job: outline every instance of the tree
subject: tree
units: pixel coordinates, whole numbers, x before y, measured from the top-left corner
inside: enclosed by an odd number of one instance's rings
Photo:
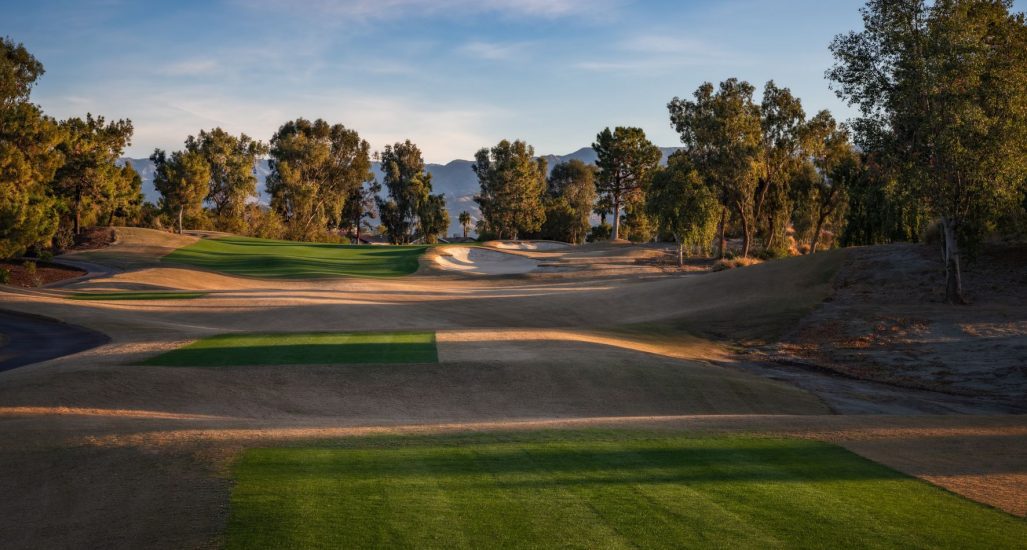
[[[423,238],[425,243],[430,244],[437,243],[439,235],[444,235],[450,224],[450,220],[445,201],[444,194],[429,194],[427,198],[418,206],[418,230]]]
[[[101,182],[98,190],[96,202],[101,214],[106,218],[105,225],[112,227],[115,217],[121,217],[127,221],[136,217],[143,205],[142,180],[139,174],[133,169],[131,165],[127,163],[119,167],[115,166],[107,168],[108,174],[100,178]]]
[[[1027,175],[1027,28],[1023,14],[1011,14],[1011,0],[870,0],[862,10],[864,30],[836,36],[830,47],[837,63],[826,73],[840,97],[859,106],[862,117],[854,123],[860,146],[866,151],[879,152],[916,190],[917,196],[941,222],[943,236],[947,300],[962,304],[961,252],[980,240],[990,221],[1016,201]]]
[[[620,238],[621,211],[625,203],[641,201],[644,197],[644,189],[652,173],[658,168],[662,154],[661,150],[647,139],[642,129],[631,127],[617,127],[612,131],[607,128],[600,132],[592,146],[597,155],[596,165],[598,169],[597,182],[598,193],[606,197],[612,207],[613,219],[612,239],[616,240]]]
[[[375,219],[377,215],[377,196],[381,189],[381,185],[375,180],[354,189],[346,199],[341,216],[344,225],[349,227],[354,233],[355,244],[360,244],[361,230],[367,219]]]
[[[815,253],[826,225],[830,224],[834,225],[843,221],[848,201],[848,190],[861,176],[862,168],[859,157],[850,142],[848,130],[844,125],[839,126],[827,111],[821,111],[810,121],[807,131],[812,168],[808,172],[810,177],[804,178],[806,185],[802,186],[803,202],[810,216],[810,254]]]
[[[761,233],[764,247],[770,254],[781,249],[794,206],[789,199],[791,194],[789,186],[805,161],[805,113],[799,99],[793,96],[788,88],[780,88],[773,81],[769,81],[764,88],[763,98],[760,107],[762,138],[761,150],[762,160],[754,207],[754,217]]]
[[[271,206],[286,220],[288,238],[299,240],[314,240],[322,237],[331,224],[337,224],[345,202],[353,190],[372,179],[369,143],[360,138],[357,132],[338,124],[331,125],[322,119],[311,121],[300,118],[283,124],[271,139],[269,164],[272,171],[266,181],[267,191],[271,197]]]
[[[63,158],[57,148],[63,139],[61,130],[53,119],[45,116],[37,106],[29,102],[30,91],[36,79],[43,74],[43,66],[20,44],[15,44],[7,37],[0,40],[0,258],[6,258],[23,253],[29,247],[43,244],[51,239],[57,228],[57,219],[52,198],[48,196],[47,187]]]
[[[185,143],[185,149],[202,155],[210,167],[211,177],[208,185],[209,189],[206,199],[216,219],[218,228],[240,232],[244,226],[245,205],[250,198],[257,196],[257,179],[255,173],[255,165],[258,159],[269,152],[268,146],[258,141],[253,140],[245,134],[236,137],[219,128],[215,128],[209,132],[201,130],[197,136],[189,136]]]
[[[162,197],[160,202],[163,210],[176,218],[178,234],[183,233],[183,219],[186,214],[195,215],[202,213],[202,203],[209,190],[210,168],[202,154],[196,151],[175,151],[169,158],[163,150],[156,149],[149,159],[154,163],[154,186]]]
[[[678,266],[683,265],[685,248],[690,247],[707,254],[717,229],[719,214],[722,209],[715,193],[699,175],[686,153],[678,152],[671,155],[668,160],[668,166],[654,175],[647,194],[646,206],[658,225],[659,230],[671,233],[678,245]]]
[[[383,183],[388,192],[388,198],[378,198],[378,208],[382,223],[392,244],[406,244],[412,242],[414,233],[418,228],[418,215],[424,202],[428,200],[432,190],[430,173],[425,170],[425,163],[420,149],[409,140],[386,146],[378,156],[383,176]]]
[[[59,146],[64,158],[64,163],[57,171],[51,188],[54,195],[67,204],[72,213],[73,230],[76,235],[81,233],[83,213],[95,205],[103,188],[121,182],[116,175],[117,163],[125,148],[130,144],[133,128],[131,121],[126,119],[106,123],[104,117],[87,113],[85,118],[70,118],[60,123],[66,134],[66,140]]]
[[[545,238],[574,243],[583,243],[591,227],[590,218],[596,200],[595,167],[576,159],[554,165],[548,179],[545,206],[546,212],[542,232]]]
[[[474,199],[479,205],[485,227],[500,238],[517,238],[521,235],[540,231],[544,218],[543,196],[545,192],[547,168],[545,158],[535,158],[534,148],[523,141],[503,140],[490,149],[482,148],[476,154],[472,168],[479,180],[480,192]]]
[[[459,215],[458,220],[462,228],[463,232],[463,237],[466,239],[468,236],[469,231],[472,224],[472,218],[470,213],[466,211],[461,211]]]
[[[754,88],[750,83],[732,78],[722,82],[715,93],[713,85],[708,82],[701,85],[694,94],[695,102],[675,97],[668,105],[672,124],[679,133],[688,155],[697,169],[718,190],[718,198],[723,206],[719,228],[720,238],[719,255],[724,258],[726,246],[725,229],[728,209],[733,209],[741,222],[744,235],[742,256],[748,256],[755,228],[754,195],[762,170],[762,151],[763,131],[759,108],[753,101]]]

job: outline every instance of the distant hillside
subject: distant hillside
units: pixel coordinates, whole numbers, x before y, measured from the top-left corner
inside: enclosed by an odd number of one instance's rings
[[[427,171],[432,174],[433,192],[445,194],[451,221],[449,234],[462,234],[458,221],[459,212],[466,210],[477,220],[480,213],[472,198],[479,190],[478,180],[472,170],[473,161],[457,159],[445,164],[426,164]],[[148,158],[137,159],[123,158],[122,161],[131,165],[140,175],[143,181],[143,192],[147,201],[156,202],[159,197],[153,185],[154,165]],[[594,150],[589,147],[585,147],[567,155],[544,155],[550,169],[558,163],[576,159],[593,165],[596,159]],[[263,160],[257,165],[258,193],[257,201],[267,205],[269,201],[265,191],[265,181],[270,172],[267,161]],[[679,149],[675,147],[662,148],[664,164],[667,156]],[[373,169],[378,180],[382,177],[378,163],[374,163]]]

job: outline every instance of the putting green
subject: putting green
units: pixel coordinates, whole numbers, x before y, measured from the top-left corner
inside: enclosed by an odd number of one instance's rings
[[[391,246],[347,245],[282,241],[233,236],[213,239],[203,239],[174,251],[163,258],[162,262],[189,266],[236,275],[264,278],[282,278],[301,279],[351,276],[374,277],[391,277],[412,274],[418,269],[418,258],[425,250],[426,246]]]
[[[235,466],[227,544],[229,548],[524,548],[553,547],[608,548],[768,548],[1013,548],[1027,540],[1027,524],[1021,519],[987,508],[828,444],[803,440],[674,436],[613,432],[549,432],[525,434],[366,438],[340,441],[336,447],[254,449],[245,452]]]
[[[258,333],[228,334],[205,338],[178,349],[154,357],[141,364],[159,366],[224,366],[314,364],[407,363],[434,363],[438,361],[434,332],[330,333],[314,332],[310,333]]]
[[[140,291],[138,292],[131,291],[127,292],[90,292],[76,293],[67,298],[74,300],[101,300],[105,301],[114,300],[161,300],[192,299],[199,298],[204,296],[208,293],[202,292],[175,292],[153,291]]]

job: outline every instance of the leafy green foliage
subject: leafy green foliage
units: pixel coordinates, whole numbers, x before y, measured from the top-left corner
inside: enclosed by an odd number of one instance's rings
[[[461,211],[458,220],[462,228],[463,232],[463,237],[467,238],[471,226],[473,221],[470,213],[466,211]]]
[[[383,174],[383,183],[388,192],[388,199],[378,198],[378,209],[381,221],[391,242],[395,244],[406,244],[414,241],[415,233],[427,229],[437,230],[436,224],[441,216],[437,209],[439,200],[444,202],[442,195],[437,195],[430,206],[426,204],[432,195],[431,174],[425,170],[425,163],[420,149],[408,139],[404,142],[388,145],[378,156]],[[427,213],[432,219],[428,220],[430,226],[421,226],[419,219],[420,213]]]
[[[62,134],[57,124],[37,107],[29,102],[30,91],[36,80],[43,72],[43,66],[22,46],[5,37],[0,42],[0,259],[22,254],[28,247],[45,244],[57,231],[57,218],[53,199],[48,195],[47,186],[63,159],[57,147],[62,140]]]
[[[701,85],[694,94],[694,102],[675,97],[668,105],[672,124],[679,133],[687,154],[698,171],[718,193],[718,197],[724,210],[733,210],[740,219],[743,229],[743,257],[749,254],[755,230],[755,194],[763,168],[763,124],[760,114],[760,107],[753,102],[754,87],[750,83],[732,78],[721,83],[718,90],[709,82]],[[724,229],[722,224],[719,256],[724,257]]]
[[[154,187],[162,196],[160,203],[163,210],[176,218],[178,232],[182,233],[186,215],[195,218],[202,215],[202,203],[208,191],[208,183],[210,179],[210,166],[198,151],[175,151],[169,158],[164,151],[156,149],[150,158],[155,167],[154,178]]]
[[[254,172],[255,165],[259,157],[268,153],[268,146],[243,134],[237,137],[230,134],[218,127],[208,131],[201,130],[197,136],[189,136],[184,145],[187,151],[199,153],[209,166],[210,172],[206,201],[210,206],[218,229],[240,233],[245,232],[246,226],[244,222],[245,210],[247,200],[257,195],[257,179]]]
[[[548,179],[546,196],[544,200],[545,218],[541,232],[541,238],[579,244],[584,242],[591,227],[590,218],[596,198],[595,168],[576,159],[554,165]]]
[[[300,118],[283,124],[270,140],[270,164],[271,172],[266,181],[267,191],[271,197],[271,205],[285,220],[288,237],[297,240],[316,240],[325,238],[329,225],[339,225],[339,218],[346,200],[353,191],[372,178],[369,144],[360,138],[357,132],[346,128],[340,124],[331,125],[322,119],[311,121]]]
[[[596,179],[598,192],[613,215],[612,239],[620,239],[621,210],[627,205],[641,205],[644,201],[646,187],[652,174],[657,170],[662,154],[659,148],[650,142],[642,129],[633,127],[617,127],[612,132],[609,127],[600,132],[592,146],[597,155],[598,174]],[[636,217],[645,215],[643,209],[632,210]],[[640,219],[634,225],[639,226]]]
[[[532,548],[577,546],[591,548],[1002,548],[1019,546],[1027,535],[1027,525],[1020,519],[975,503],[862,458],[840,447],[810,440],[589,431],[349,438],[318,446],[247,450],[234,465],[226,546],[232,548]]]
[[[545,218],[543,199],[546,189],[547,166],[544,158],[535,158],[534,148],[523,141],[503,140],[490,149],[482,148],[477,152],[472,167],[480,182],[480,193],[474,198],[481,210],[483,231],[502,239],[513,238],[539,231]]]
[[[681,266],[686,247],[705,255],[709,254],[710,246],[715,235],[721,209],[715,193],[702,179],[686,154],[679,152],[672,155],[668,160],[668,166],[654,175],[647,197],[647,206],[660,229],[674,236],[679,248],[678,261]]]
[[[252,365],[401,363],[436,363],[438,360],[434,332],[323,332],[308,333],[228,334],[205,338],[183,347],[157,356],[145,361],[144,365],[206,367]]]
[[[105,208],[112,210],[117,208],[117,204],[104,204],[105,199],[117,201],[120,196],[132,194],[130,189],[121,189],[132,185],[132,178],[122,173],[117,163],[131,139],[133,128],[131,121],[126,119],[106,122],[103,116],[95,116],[89,113],[83,118],[74,117],[60,122],[66,137],[59,147],[63,157],[63,165],[56,171],[50,192],[66,205],[71,214],[70,222],[75,233],[80,234],[84,216]]]
[[[859,106],[863,116],[855,125],[863,150],[876,154],[916,190],[916,195],[942,223],[947,277],[946,294],[951,302],[962,302],[960,248],[977,242],[997,215],[1018,199],[1027,176],[1027,27],[1023,14],[1011,14],[1012,1],[910,0],[892,1],[870,0],[863,11],[864,30],[837,36],[830,47],[837,61],[827,75],[837,87],[838,95]]]
[[[418,259],[426,248],[422,246],[376,247],[271,240],[243,237],[223,237],[215,239],[205,239],[176,250],[161,260],[168,263],[189,265],[209,270],[250,277],[298,279],[327,278],[350,276],[387,277],[406,275],[415,272],[419,266]]]

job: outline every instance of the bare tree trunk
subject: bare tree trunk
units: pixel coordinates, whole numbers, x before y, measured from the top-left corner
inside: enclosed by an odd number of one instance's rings
[[[718,229],[719,235],[719,247],[718,258],[723,260],[726,256],[726,225],[728,212],[726,207],[722,207],[722,214]]]
[[[743,228],[743,248],[742,257],[748,257],[749,255],[751,240],[751,222],[746,215],[743,207],[739,203],[738,209]]]
[[[361,220],[359,219],[358,218],[356,225],[356,243],[354,243],[358,245],[361,244],[360,238],[361,234],[360,232],[361,230],[360,224]]]
[[[818,216],[817,224],[816,222],[815,226],[815,230],[812,236],[811,241],[810,250],[809,254],[815,254],[818,246],[824,220],[824,216]]]
[[[613,226],[611,239],[615,241],[619,239],[620,213],[620,198],[618,194],[614,194],[614,199]]]
[[[183,218],[184,206],[180,205],[178,216],[178,234],[183,234]]]
[[[946,298],[949,303],[954,304],[967,304],[962,294],[960,263],[960,254],[959,250],[955,224],[949,218],[942,217],[942,226],[944,237],[946,256],[945,262],[946,274]]]

